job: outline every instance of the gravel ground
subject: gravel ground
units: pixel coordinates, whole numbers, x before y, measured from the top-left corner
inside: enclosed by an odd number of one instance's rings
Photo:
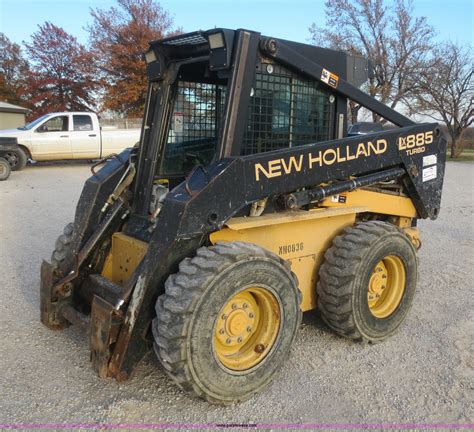
[[[223,408],[188,398],[166,377],[152,354],[145,358],[130,381],[123,384],[99,379],[89,366],[88,343],[74,326],[62,332],[51,332],[39,323],[39,269],[42,258],[49,259],[55,240],[65,224],[72,220],[76,203],[84,181],[89,175],[89,164],[34,165],[12,174],[9,180],[0,184],[0,300],[0,423],[35,422],[112,422],[263,423],[299,422],[324,423],[472,423],[474,419],[473,391],[474,387],[474,298],[473,293],[474,241],[474,164],[448,163],[442,210],[438,221],[421,221],[423,246],[420,252],[420,281],[413,308],[401,330],[391,340],[375,345],[356,344],[335,336],[323,324],[317,312],[307,314],[289,360],[276,380],[262,393],[239,405]]]

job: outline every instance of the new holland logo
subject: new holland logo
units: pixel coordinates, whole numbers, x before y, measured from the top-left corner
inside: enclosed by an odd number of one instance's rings
[[[327,149],[291,157],[287,158],[274,159],[265,163],[259,163],[255,164],[255,176],[257,182],[263,177],[268,179],[301,171],[305,166],[310,169],[318,167],[327,166],[357,159],[363,157],[363,158],[384,153],[387,149],[387,141],[384,139],[380,139],[374,142],[359,143],[356,148],[352,148],[348,145],[334,149]]]

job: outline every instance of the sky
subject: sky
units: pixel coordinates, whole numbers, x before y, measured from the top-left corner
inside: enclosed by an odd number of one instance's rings
[[[303,42],[307,42],[309,37],[309,27],[314,22],[319,25],[324,24],[324,0],[255,0],[251,1],[211,0],[162,0],[161,4],[174,18],[175,25],[182,27],[185,32],[216,27],[243,28],[259,31],[264,34],[280,38]],[[83,43],[87,43],[87,24],[91,22],[90,7],[107,9],[116,3],[112,0],[0,0],[0,31],[13,41],[20,44],[24,41],[28,42],[32,33],[36,31],[38,25],[48,21],[63,28]],[[474,0],[414,0],[415,15],[426,17],[437,33],[437,40],[449,40],[463,44],[474,45]]]

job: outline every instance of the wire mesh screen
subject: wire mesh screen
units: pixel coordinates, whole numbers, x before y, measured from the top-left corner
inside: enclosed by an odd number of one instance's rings
[[[205,83],[185,82],[178,82],[169,129],[167,143],[161,170],[162,174],[172,174],[185,172],[198,163],[204,165],[210,163],[215,153],[218,136],[222,121],[222,114],[224,109],[226,90],[225,86]]]
[[[333,105],[329,100],[329,93],[319,88],[319,83],[303,79],[292,74],[286,69],[278,65],[273,66],[273,73],[268,73],[264,65],[256,74],[256,82],[249,108],[249,118],[242,148],[242,155],[252,154],[311,143],[331,138],[331,120],[333,113]]]

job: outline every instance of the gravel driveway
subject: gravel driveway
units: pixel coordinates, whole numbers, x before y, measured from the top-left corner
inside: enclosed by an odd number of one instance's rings
[[[375,345],[353,343],[333,335],[322,322],[317,311],[306,314],[290,358],[277,379],[262,393],[239,405],[224,408],[188,398],[164,374],[152,353],[145,358],[130,381],[123,384],[99,379],[89,366],[89,349],[85,337],[73,327],[61,332],[51,332],[41,325],[39,319],[39,270],[42,258],[49,259],[56,238],[66,223],[72,220],[76,203],[84,181],[90,173],[88,164],[51,164],[30,166],[21,172],[13,172],[9,180],[0,184],[0,423],[88,422],[203,423],[225,422],[240,423],[474,423],[474,298],[473,291],[474,247],[474,164],[448,163],[442,209],[438,221],[421,221],[423,246],[420,252],[420,280],[413,308],[401,330],[388,341]]]

